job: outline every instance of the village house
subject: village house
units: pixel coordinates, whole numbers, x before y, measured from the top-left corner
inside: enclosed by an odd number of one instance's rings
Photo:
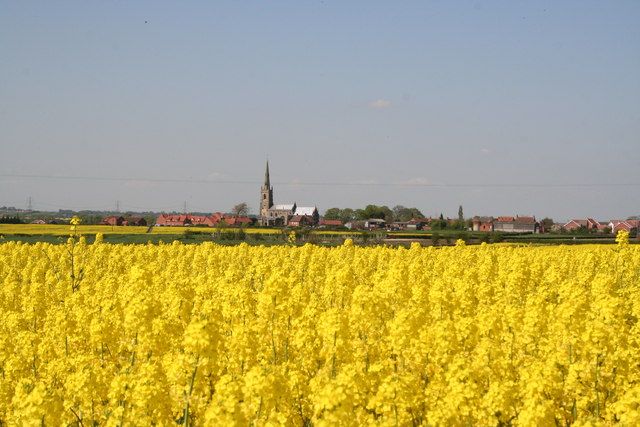
[[[395,221],[387,225],[388,230],[393,231],[399,231],[404,230],[407,228],[408,222],[406,221]]]
[[[430,229],[429,224],[430,220],[426,218],[413,218],[406,223],[405,228],[405,229],[410,230],[426,230]]]
[[[597,221],[591,218],[587,218],[585,219],[573,219],[563,225],[562,228],[567,231],[574,231],[582,228],[583,229],[589,231],[595,231],[602,230],[606,227],[605,223]]]
[[[538,233],[540,229],[539,223],[536,221],[535,217],[531,216],[516,216],[515,223],[514,232],[523,232]]]
[[[157,217],[155,226],[187,226],[192,224],[191,220],[190,215],[184,214],[161,214]]]
[[[141,217],[130,217],[126,218],[122,216],[106,216],[100,223],[101,225],[118,226],[147,226],[147,223],[145,219]]]
[[[617,234],[620,231],[625,231],[630,232],[637,231],[640,226],[640,220],[611,220],[608,225],[609,228],[613,234]]]
[[[230,226],[248,226],[253,225],[254,219],[244,216],[228,215],[222,217],[221,221]]]
[[[224,214],[217,212],[208,216],[202,215],[180,214],[162,214],[157,217],[155,226],[185,226],[208,227],[213,227],[222,224],[229,226],[235,226],[250,225],[254,222],[251,218],[242,216]]]
[[[352,230],[361,230],[365,229],[365,221],[361,220],[353,220],[345,223],[344,225],[347,229]]]
[[[328,228],[335,227],[333,228],[342,227],[344,223],[340,220],[334,219],[321,219],[319,222],[319,227],[324,228]]]
[[[107,216],[102,220],[100,224],[102,225],[117,226],[121,226],[125,225],[125,221],[124,217],[120,216]]]
[[[380,229],[385,228],[387,222],[383,219],[373,218],[369,218],[371,219],[366,220],[364,224],[364,228],[372,230],[373,229]]]
[[[493,231],[509,233],[539,233],[539,225],[533,216],[498,216],[493,222]]]
[[[312,217],[307,215],[295,215],[289,219],[289,226],[294,227],[312,226],[314,221]]]
[[[490,232],[494,231],[494,218],[489,216],[476,216],[472,218],[472,231],[477,231]]]
[[[131,226],[147,226],[147,222],[144,218],[140,217],[133,216],[126,219],[126,225]]]

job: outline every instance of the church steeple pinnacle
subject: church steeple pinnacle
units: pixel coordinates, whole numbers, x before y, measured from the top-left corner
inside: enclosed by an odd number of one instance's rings
[[[266,188],[270,188],[270,183],[269,168],[269,164],[267,159],[266,165],[265,176],[264,185]]]

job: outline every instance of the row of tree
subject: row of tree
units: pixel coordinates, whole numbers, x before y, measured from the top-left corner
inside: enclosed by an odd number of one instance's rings
[[[388,222],[401,221],[408,221],[415,218],[422,218],[425,216],[416,208],[408,208],[400,205],[390,208],[387,206],[368,205],[362,209],[343,208],[343,209],[335,207],[327,209],[324,215],[324,219],[337,219],[346,223],[353,220],[382,219]]]
[[[0,216],[0,224],[22,224],[23,222],[20,217],[18,215],[14,216]]]
[[[343,209],[335,207],[327,210],[324,215],[324,219],[339,219],[345,223],[354,220],[365,220],[373,218],[384,219],[387,223],[396,222],[406,222],[415,219],[420,219],[424,218],[424,214],[417,208],[398,205],[392,208],[386,206],[368,205],[362,209],[343,208]],[[458,218],[452,221],[445,219],[441,213],[438,219],[430,220],[430,226],[433,230],[456,229],[463,230],[471,227],[470,220],[465,220],[462,206],[460,206],[458,212]]]

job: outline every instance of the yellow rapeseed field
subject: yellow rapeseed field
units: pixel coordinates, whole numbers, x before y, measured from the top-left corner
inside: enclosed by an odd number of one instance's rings
[[[629,246],[623,238],[618,246],[526,247],[464,246],[429,248],[354,247],[349,241],[337,248],[281,246],[271,247],[166,244],[136,245],[87,244],[75,238],[65,245],[7,243],[0,245],[0,425],[403,425],[548,425],[640,425],[640,246]]]
[[[0,224],[0,235],[4,234],[11,235],[17,234],[38,235],[69,235],[69,225],[59,224]],[[98,225],[78,225],[79,232],[85,234],[95,234],[99,233],[106,234],[145,234],[148,228],[145,226],[120,226]]]

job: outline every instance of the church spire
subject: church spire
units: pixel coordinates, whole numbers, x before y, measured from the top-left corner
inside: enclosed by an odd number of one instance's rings
[[[266,188],[270,188],[270,181],[269,172],[269,168],[268,159],[266,163],[265,178],[264,185]]]
[[[260,207],[261,225],[269,225],[269,210],[273,205],[273,189],[270,185],[269,166],[268,159],[266,163],[265,178],[264,183],[261,189],[260,203]]]

